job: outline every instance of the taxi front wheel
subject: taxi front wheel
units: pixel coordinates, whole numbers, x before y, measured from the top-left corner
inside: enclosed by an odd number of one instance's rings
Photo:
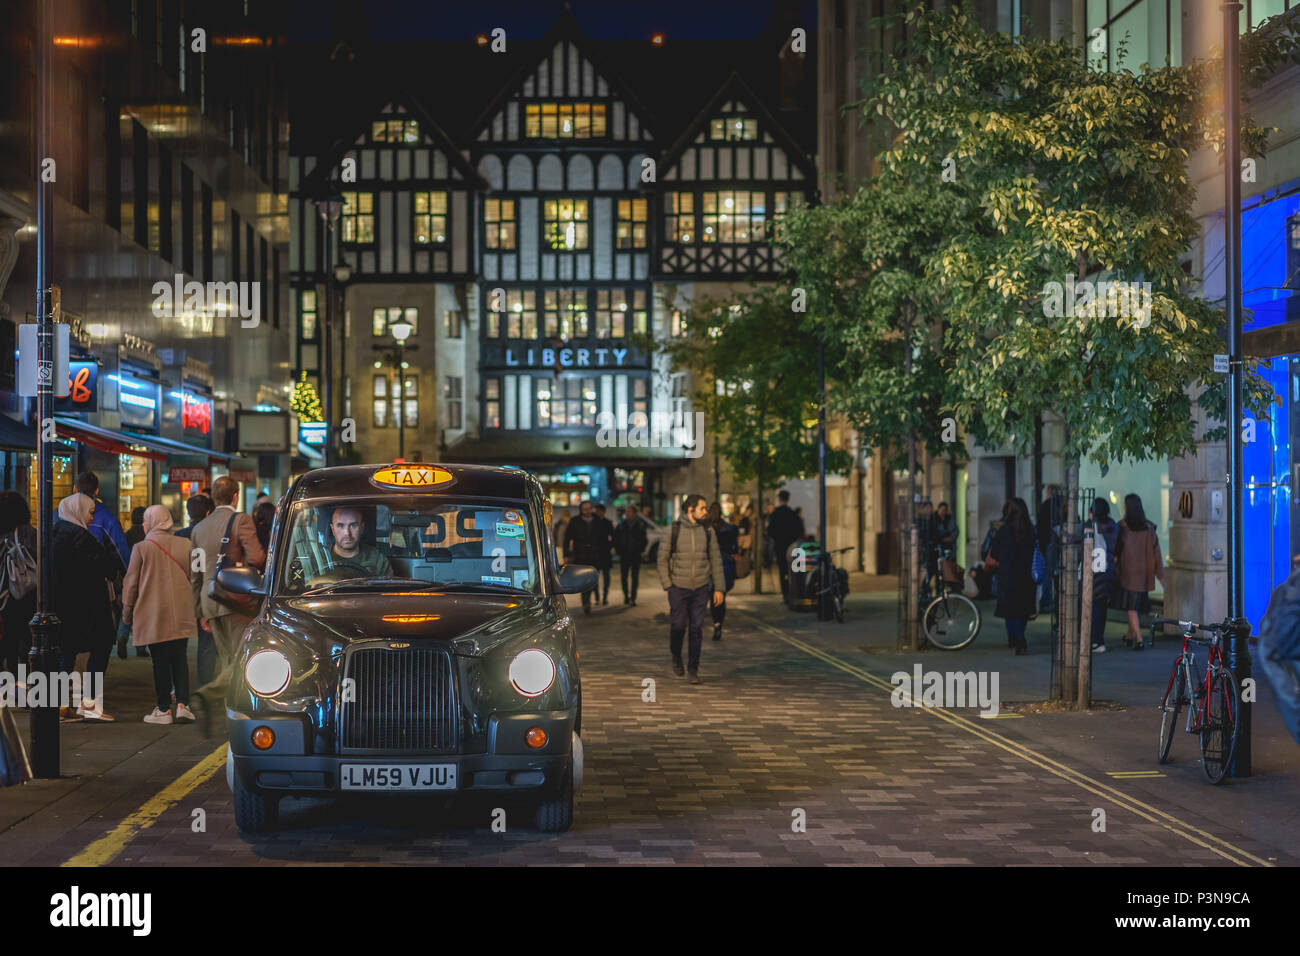
[[[238,773],[233,775],[233,796],[236,824],[240,832],[257,833],[271,832],[278,829],[278,796],[249,790],[244,785]]]
[[[540,802],[537,808],[535,821],[536,829],[542,832],[565,832],[571,827],[573,820],[574,790],[573,771],[571,767],[566,773],[558,791],[555,795]]]

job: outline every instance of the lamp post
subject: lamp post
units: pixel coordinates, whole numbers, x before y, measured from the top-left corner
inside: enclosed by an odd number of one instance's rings
[[[335,443],[335,423],[333,401],[333,337],[334,275],[333,264],[334,228],[340,216],[343,203],[342,197],[331,188],[328,193],[314,200],[325,228],[324,238],[325,268],[327,288],[325,321],[323,326],[324,364],[322,379],[322,402],[325,424],[324,464],[328,467],[336,464]]]
[[[347,408],[349,376],[348,329],[348,318],[346,306],[346,287],[352,276],[352,267],[342,259],[340,254],[340,261],[335,264],[332,271],[338,295],[338,321],[340,336],[339,365],[339,405],[340,419],[346,417]],[[342,448],[338,448],[339,460],[343,459]]]
[[[407,345],[406,342],[413,330],[412,324],[403,318],[390,324],[389,329],[395,340],[393,346],[371,346],[375,350],[384,352],[395,366],[398,372],[398,383],[396,409],[399,437],[399,458],[405,459],[404,431],[405,377],[406,362],[405,355],[407,350],[418,350],[418,345]]]

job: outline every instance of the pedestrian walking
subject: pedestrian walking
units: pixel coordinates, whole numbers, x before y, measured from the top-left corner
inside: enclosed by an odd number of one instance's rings
[[[1118,588],[1115,599],[1115,606],[1127,611],[1128,629],[1123,642],[1139,651],[1145,648],[1140,626],[1139,614],[1150,610],[1149,594],[1154,588],[1155,579],[1164,584],[1164,573],[1156,528],[1146,517],[1140,497],[1136,494],[1127,494],[1125,498],[1125,518],[1120,522],[1115,549],[1118,568]]]
[[[7,490],[0,494],[0,568],[4,572],[2,592],[0,596],[0,670],[16,674],[18,665],[26,663],[31,642],[29,623],[36,610],[36,590],[33,585],[24,590],[24,582],[15,580],[11,568],[30,561],[33,568],[38,548],[38,534],[30,522],[31,516],[27,500],[17,491]]]
[[[562,560],[567,560],[567,556],[564,551],[567,531],[571,518],[571,512],[567,509],[562,511],[553,528],[555,546],[558,554]]]
[[[1044,558],[1045,574],[1043,578],[1038,606],[1039,612],[1046,613],[1051,612],[1054,601],[1055,572],[1060,559],[1060,525],[1064,519],[1064,501],[1059,484],[1048,484],[1044,499],[1039,505],[1036,516],[1036,530],[1038,547]]]
[[[1109,503],[1103,498],[1097,497],[1090,509],[1094,528],[1093,552],[1102,549],[1104,556],[1104,569],[1098,572],[1094,562],[1091,614],[1091,649],[1094,654],[1105,653],[1107,649],[1104,637],[1108,609],[1115,595],[1116,579],[1116,563],[1115,556],[1118,532],[1118,525],[1109,515]],[[1092,556],[1085,555],[1085,560],[1090,560]]]
[[[709,609],[714,626],[712,641],[721,641],[726,612],[726,595],[734,586],[736,575],[736,555],[739,549],[739,529],[724,519],[720,504],[715,502],[708,507],[706,520],[717,541],[722,561],[725,585],[722,602],[713,603]]]
[[[128,546],[128,553],[133,550],[135,545],[144,539],[146,535],[143,525],[144,515],[146,508],[139,506],[132,509],[131,514],[131,526],[125,531],[124,538]]]
[[[236,553],[248,565],[260,570],[264,565],[266,556],[259,543],[251,516],[237,512],[234,505],[239,492],[239,483],[224,475],[213,483],[212,496],[215,510],[192,528],[191,541],[193,548],[203,552],[200,570],[191,572],[191,583],[201,628],[212,633],[219,659],[219,673],[209,682],[200,687],[191,703],[203,724],[204,737],[210,736],[213,729],[213,718],[224,711],[224,698],[230,680],[239,643],[257,611],[256,600],[220,599],[208,592],[223,551],[228,551],[228,563],[235,563]]]
[[[606,507],[602,504],[595,504],[594,509],[595,513],[596,533],[595,546],[597,561],[595,566],[600,573],[603,586],[600,595],[600,603],[608,606],[608,593],[611,585],[612,567],[612,558],[614,547],[614,525],[606,516]]]
[[[1027,504],[1019,497],[1008,500],[1002,526],[996,533],[986,562],[995,571],[997,586],[996,616],[1004,619],[1009,647],[1014,648],[1017,655],[1025,655],[1028,651],[1025,630],[1029,618],[1036,613],[1036,591],[1033,579],[1033,561],[1035,549],[1035,530],[1029,519]]]
[[[780,586],[783,597],[788,600],[790,566],[786,556],[790,546],[804,536],[804,525],[799,516],[789,506],[790,492],[783,490],[778,493],[779,504],[768,517],[766,530],[773,543],[778,570]]]
[[[681,515],[671,527],[668,547],[659,549],[658,570],[661,585],[667,592],[670,605],[670,647],[673,671],[678,677],[689,671],[691,684],[700,684],[699,667],[702,645],[702,626],[705,609],[711,598],[714,606],[724,601],[725,575],[716,537],[706,523],[707,508],[703,495],[691,494],[685,500]],[[687,668],[683,670],[682,653],[683,639],[689,631],[689,654]]]
[[[252,515],[258,540],[262,547],[264,552],[269,551],[270,545],[270,536],[276,512],[276,506],[271,502],[268,500],[258,503],[255,507]]]
[[[199,686],[207,684],[216,676],[218,656],[212,632],[203,629],[200,615],[195,608],[195,625],[193,633],[196,638],[196,677]],[[186,510],[190,525],[174,532],[173,537],[190,541],[194,527],[214,510],[215,506],[209,495],[198,493],[186,501]]]
[[[636,599],[642,555],[646,548],[648,536],[646,527],[635,505],[628,505],[625,511],[624,520],[616,527],[614,535],[614,545],[620,562],[620,576],[625,605],[636,606]]]
[[[579,516],[568,523],[565,533],[564,548],[568,562],[599,568],[601,540],[604,542],[604,560],[608,563],[610,550],[612,544],[602,525],[598,525],[592,502],[588,499],[581,502]],[[581,596],[584,613],[590,615],[593,589],[587,589]]]
[[[60,619],[59,644],[65,659],[64,668],[81,674],[83,696],[79,706],[65,706],[61,712],[61,719],[115,720],[103,708],[103,674],[115,634],[110,583],[117,575],[119,564],[116,555],[106,550],[89,530],[97,506],[95,500],[79,491],[60,501],[52,532],[50,610]]]
[[[189,681],[187,656],[188,640],[193,631],[194,608],[190,574],[190,542],[172,535],[173,519],[167,508],[161,505],[153,505],[146,509],[141,524],[145,537],[133,550],[123,589],[123,619],[131,628],[133,644],[150,646],[157,706],[143,718],[145,723],[167,725],[176,722],[192,722],[195,716],[185,702],[189,699]]]

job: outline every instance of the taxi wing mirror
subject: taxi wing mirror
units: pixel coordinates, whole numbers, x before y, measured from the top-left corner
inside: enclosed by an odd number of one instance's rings
[[[599,579],[597,569],[587,565],[567,564],[560,570],[560,592],[567,594],[579,594],[596,587]]]
[[[249,567],[227,567],[218,571],[216,578],[219,585],[228,592],[239,595],[266,596],[266,586],[262,575],[253,568]]]

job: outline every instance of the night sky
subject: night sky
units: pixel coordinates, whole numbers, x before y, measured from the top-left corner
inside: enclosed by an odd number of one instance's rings
[[[760,32],[771,19],[773,0],[575,0],[570,5],[575,19],[587,34],[597,40],[632,40],[648,38],[655,31],[663,31],[667,38],[745,38]],[[476,34],[500,26],[523,41],[542,37],[562,10],[562,0],[487,0],[483,3],[446,0],[365,0],[365,8],[371,27],[371,39],[380,42],[391,41],[472,39]],[[293,39],[303,41],[328,41],[335,7],[349,0],[297,0]],[[803,21],[811,35],[816,25],[816,0],[799,0]]]

